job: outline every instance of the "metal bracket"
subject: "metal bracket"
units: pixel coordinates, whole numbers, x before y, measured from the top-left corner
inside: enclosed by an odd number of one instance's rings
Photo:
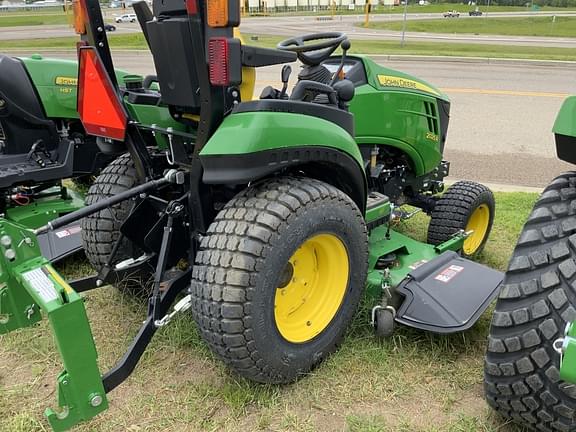
[[[187,311],[192,305],[192,299],[191,295],[187,295],[174,305],[173,311],[163,317],[159,320],[154,321],[154,325],[157,327],[162,327],[166,325],[179,313]]]

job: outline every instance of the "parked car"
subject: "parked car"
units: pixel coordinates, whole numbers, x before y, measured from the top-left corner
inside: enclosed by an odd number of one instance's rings
[[[114,25],[110,24],[106,24],[104,25],[105,31],[110,32],[112,32],[116,30],[116,27]]]
[[[137,18],[135,14],[123,14],[125,15],[118,16],[115,18],[115,22],[118,23],[123,23],[128,22],[135,23]]]
[[[460,14],[459,12],[455,10],[451,10],[451,11],[444,12],[443,15],[444,18],[457,18],[461,15]]]
[[[469,16],[482,16],[482,11],[478,10],[471,10],[473,11],[469,11]]]

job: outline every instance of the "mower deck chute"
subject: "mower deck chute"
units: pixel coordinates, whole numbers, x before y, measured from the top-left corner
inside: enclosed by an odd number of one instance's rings
[[[405,298],[396,315],[396,321],[407,326],[438,333],[449,333],[462,331],[471,327],[486,309],[498,293],[503,277],[502,273],[461,257],[457,253],[450,251],[444,253],[433,260],[423,264],[411,271],[405,281],[400,284],[397,289]]]

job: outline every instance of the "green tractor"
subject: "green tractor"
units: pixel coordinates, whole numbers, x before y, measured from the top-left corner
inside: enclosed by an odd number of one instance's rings
[[[109,163],[123,153],[123,146],[119,153],[114,143],[87,134],[76,111],[78,63],[74,61],[47,59],[35,54],[29,58],[18,58],[0,55],[0,213],[7,219],[31,229],[35,229],[62,215],[72,212],[84,206],[84,196],[62,185],[62,179],[72,178],[81,185],[87,184]],[[57,231],[39,235],[38,240],[43,255],[54,262],[73,253],[82,247],[80,222],[76,222]],[[157,123],[178,128],[178,123],[168,117],[168,124],[162,112],[155,113]],[[131,76],[122,71],[115,71],[116,79],[124,85],[130,85]],[[146,81],[154,86],[151,78]]]
[[[366,57],[347,55],[351,42],[340,32],[313,34],[285,40],[275,50],[246,46],[233,34],[240,21],[238,1],[154,0],[152,13],[143,2],[136,5],[138,17],[154,58],[158,88],[154,90],[136,78],[120,87],[114,71],[98,0],[79,1],[82,41],[79,46],[78,111],[85,131],[127,151],[103,170],[88,192],[87,206],[32,231],[11,220],[0,220],[0,334],[34,324],[47,314],[65,367],[58,379],[58,409],[45,411],[52,429],[60,432],[107,409],[107,395],[130,376],[157,329],[170,323],[175,315],[190,310],[207,345],[236,373],[261,383],[290,383],[304,376],[337,349],[364,293],[372,300],[372,325],[380,336],[389,336],[397,323],[436,333],[451,333],[470,329],[498,293],[502,274],[467,259],[482,251],[494,217],[494,199],[487,187],[471,182],[458,182],[439,195],[450,166],[442,157],[449,117],[449,100],[436,88],[416,78],[379,66]],[[152,282],[148,297],[148,314],[127,352],[112,369],[102,374],[80,293],[137,274],[149,276]],[[84,247],[98,274],[66,282],[40,253],[35,237],[81,220]],[[394,230],[397,223],[414,215],[401,205],[408,204],[431,215],[427,244]],[[280,89],[266,87],[258,99],[251,100],[255,67],[283,64]],[[302,65],[295,87],[289,90],[290,65],[298,58]],[[178,126],[162,126],[160,111]]]
[[[576,429],[576,329],[572,323],[576,317],[576,172],[566,172],[553,180],[542,192],[524,226],[510,261],[492,319],[485,362],[485,390],[487,401],[498,413],[531,429],[543,431],[572,431]],[[558,158],[576,165],[576,95],[566,99],[556,119],[554,130]]]

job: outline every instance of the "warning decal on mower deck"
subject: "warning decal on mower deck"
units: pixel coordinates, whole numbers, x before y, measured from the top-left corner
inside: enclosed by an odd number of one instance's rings
[[[464,267],[456,265],[450,265],[449,267],[445,269],[440,273],[436,275],[434,279],[442,282],[447,283],[448,282],[463,270],[464,270]]]
[[[54,300],[57,300],[59,297],[53,283],[47,276],[41,268],[22,273],[24,278],[37,293],[44,302],[47,303]]]
[[[57,232],[55,234],[59,239],[73,235],[79,233],[81,230],[81,228],[78,224],[77,226],[73,226]]]

